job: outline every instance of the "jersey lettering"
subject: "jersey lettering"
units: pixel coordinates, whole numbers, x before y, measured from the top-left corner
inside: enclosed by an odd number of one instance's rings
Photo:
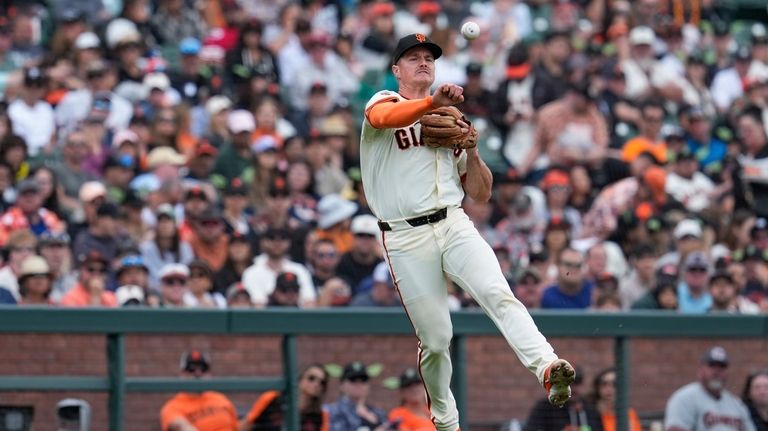
[[[403,128],[397,129],[394,134],[397,145],[399,149],[404,150],[408,149],[412,146],[415,147],[424,145],[420,138],[417,138],[415,128],[412,126],[410,126],[407,131]]]

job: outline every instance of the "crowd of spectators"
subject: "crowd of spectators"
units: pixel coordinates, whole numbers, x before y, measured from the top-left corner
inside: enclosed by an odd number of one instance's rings
[[[495,174],[491,202],[464,201],[465,210],[493,248],[516,296],[530,308],[663,309],[689,313],[755,313],[768,311],[768,37],[761,9],[746,20],[712,0],[500,0],[306,1],[176,0],[19,0],[0,2],[0,241],[4,251],[0,280],[0,302],[59,306],[236,307],[290,306],[295,307],[398,306],[398,299],[380,246],[377,222],[367,206],[359,169],[358,138],[365,103],[377,90],[397,88],[388,64],[396,41],[407,33],[422,32],[443,47],[435,82],[462,84],[466,100],[459,106],[479,130],[481,154]],[[467,19],[480,24],[480,37],[469,43],[456,32]],[[476,306],[470,296],[451,288],[454,309]]]

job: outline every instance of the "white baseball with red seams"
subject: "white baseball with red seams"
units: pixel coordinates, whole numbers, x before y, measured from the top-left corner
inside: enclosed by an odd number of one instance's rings
[[[401,102],[407,100],[395,91],[380,91],[372,97],[366,106],[366,116],[362,127],[360,155],[363,185],[370,208],[378,219],[388,223],[392,230],[382,232],[381,238],[394,283],[419,340],[419,368],[422,375],[435,425],[439,431],[455,431],[458,426],[458,412],[450,387],[452,369],[449,348],[453,333],[449,312],[446,278],[458,284],[476,300],[500,330],[522,363],[542,382],[547,366],[558,359],[551,346],[539,331],[526,309],[513,295],[501,271],[495,254],[460,206],[464,196],[461,177],[466,173],[467,156],[465,151],[445,148],[431,148],[421,143],[418,121],[404,128],[373,128],[367,116],[373,106],[379,103]],[[447,217],[435,223],[413,227],[404,220],[433,213],[447,207]]]

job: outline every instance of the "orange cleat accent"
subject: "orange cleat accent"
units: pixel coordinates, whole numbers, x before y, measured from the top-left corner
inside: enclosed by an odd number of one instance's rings
[[[571,395],[571,390],[570,385],[574,382],[576,373],[572,365],[567,361],[563,359],[557,359],[551,363],[545,372],[543,385],[547,393],[549,402],[557,407],[561,407],[567,402]]]

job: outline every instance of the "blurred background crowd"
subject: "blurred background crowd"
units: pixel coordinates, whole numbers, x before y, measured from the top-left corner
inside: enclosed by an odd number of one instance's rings
[[[358,142],[364,104],[377,90],[397,88],[388,64],[398,38],[420,31],[442,46],[444,54],[436,63],[436,83],[462,84],[466,101],[458,107],[472,119],[481,135],[480,152],[495,174],[491,202],[465,201],[464,208],[493,248],[516,296],[530,308],[625,310],[635,308],[666,309],[689,313],[758,313],[768,308],[768,12],[761,2],[704,0],[502,0],[485,1],[217,0],[6,0],[0,2],[0,242],[3,246],[0,303],[67,306],[232,307],[292,306],[297,308],[400,305],[379,243],[379,228],[367,205],[359,171]],[[468,43],[457,31],[467,19],[480,24],[480,38]],[[469,296],[451,285],[453,308],[476,307]]]

